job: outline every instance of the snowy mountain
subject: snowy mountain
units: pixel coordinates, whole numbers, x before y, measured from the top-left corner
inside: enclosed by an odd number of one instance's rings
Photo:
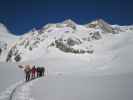
[[[14,34],[10,32],[4,24],[0,23],[0,40],[3,41],[10,43],[10,42],[15,41],[13,40],[17,38],[18,37],[14,35],[12,35]]]
[[[90,23],[86,25],[86,27],[91,28],[98,29],[102,30],[103,33],[117,33],[117,31],[109,24],[103,20],[101,19],[97,19],[99,20],[93,21]]]
[[[85,25],[80,25],[70,19],[69,19],[60,23],[50,24],[48,24],[41,28],[42,29],[36,30],[35,28],[30,31],[26,33],[18,39],[12,45],[11,44],[8,52],[6,55],[6,59],[4,59],[5,61],[9,62],[15,62],[31,60],[36,59],[49,54],[53,52],[53,53],[58,54],[58,53],[67,55],[71,54],[78,55],[89,55],[87,56],[94,54],[100,49],[98,44],[101,42],[99,41],[108,42],[104,40],[108,38],[109,37],[114,37],[118,34],[120,34],[123,32],[133,32],[132,26],[127,26],[111,25],[109,24],[105,21],[101,19],[99,19],[95,21],[93,21]],[[11,36],[5,36],[6,38]],[[4,32],[7,33],[6,29]]]
[[[18,39],[18,37],[14,35],[8,30],[4,24],[0,23],[0,62],[2,59],[2,62],[4,57],[5,59],[5,55],[6,56],[8,51],[10,47],[13,43],[14,42]]]

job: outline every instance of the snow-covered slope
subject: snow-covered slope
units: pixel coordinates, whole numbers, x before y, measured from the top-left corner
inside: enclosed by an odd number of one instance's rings
[[[73,21],[69,19],[70,20],[66,20],[63,22],[55,24],[48,24],[39,30],[34,29],[24,35],[21,39],[17,41],[15,45],[11,48],[7,57],[7,61],[11,61],[13,62],[20,61],[24,61],[38,58],[46,55],[46,53],[52,49],[54,50],[52,52],[56,53],[54,49],[57,49],[63,53],[64,53],[67,55],[68,53],[75,54],[82,54],[82,55],[86,54],[90,55],[96,51],[98,51],[97,50],[98,45],[92,42],[96,41],[103,40],[107,38],[110,34],[113,37],[117,34],[121,32],[120,29],[125,31],[123,32],[128,32],[131,30],[126,30],[125,27],[124,27],[113,25],[108,24],[108,23],[101,19],[94,21],[86,25],[79,25],[77,24]],[[36,54],[38,55],[33,55]]]
[[[98,46],[101,45],[101,41],[104,42],[109,42],[108,37],[110,37],[114,38],[117,34],[121,34],[123,32],[133,32],[132,27],[133,26],[127,26],[111,25],[109,24],[105,21],[101,19],[99,19],[95,21],[93,21],[85,25],[80,25],[73,21],[69,19],[60,23],[50,24],[45,25],[45,26],[38,30],[34,29],[26,33],[14,42],[12,46],[11,44],[8,52],[6,55],[6,59],[4,59],[5,61],[10,62],[19,62],[41,58],[41,56],[45,56],[49,54],[49,52],[52,52],[56,54],[59,52],[66,55],[75,55],[75,57],[78,55],[82,55],[83,58],[85,54],[89,57],[87,58],[88,60],[90,55],[95,55],[95,53],[101,48],[105,48],[101,46],[102,47]]]
[[[120,66],[117,64],[123,64],[121,65],[124,69],[126,67],[122,66],[126,64],[122,63],[128,58],[130,59],[125,62],[131,63],[131,56],[126,56],[132,54],[132,52],[131,52],[133,48],[131,44],[133,43],[132,40],[133,36],[132,34],[133,32],[131,26],[127,26],[111,25],[104,21],[95,21],[88,24],[89,25],[94,24],[98,27],[91,27],[84,25],[79,25],[74,22],[71,20],[67,20],[65,21],[60,23],[54,24],[49,24],[45,26],[39,30],[34,29],[30,31],[23,36],[15,42],[15,45],[11,47],[10,51],[8,52],[7,61],[16,62],[27,62],[32,61],[37,64],[43,62],[43,64],[50,67],[49,69],[50,73],[56,73],[64,71],[69,73],[78,72],[82,73],[84,71],[88,72],[89,70],[96,72],[94,71],[101,70],[111,68],[111,70],[115,70],[113,66]],[[113,33],[107,32],[107,31],[110,27],[113,31]],[[67,61],[70,66],[64,66],[64,63]],[[102,28],[100,27],[98,23],[103,24]],[[104,26],[105,24],[107,28],[108,29],[104,30]],[[130,64],[129,66],[129,70],[131,68]],[[89,65],[91,67],[85,67]],[[55,65],[59,67],[54,67]],[[119,33],[114,33],[114,32],[118,32]],[[61,59],[59,60],[61,61],[57,60],[56,59]],[[80,67],[83,66],[82,68]]]
[[[0,23],[0,61],[5,61],[5,59],[9,50],[10,47],[13,43],[14,42],[18,39],[18,37],[14,35],[8,30],[4,24]]]
[[[132,94],[133,90],[132,88],[133,86],[133,66],[132,68],[133,62],[132,63],[133,55],[133,51],[132,53],[133,47],[133,36],[132,32],[123,32],[123,33],[112,35],[111,34],[104,36],[107,37],[97,41],[93,41],[94,46],[96,51],[95,50],[95,54],[90,55],[84,54],[74,55],[76,54],[67,54],[67,55],[61,52],[60,52],[56,49],[52,49],[50,50],[48,55],[42,57],[36,60],[30,61],[24,63],[29,63],[41,66],[45,66],[47,75],[45,77],[38,79],[31,89],[31,92],[33,99],[38,100],[71,100],[89,100],[87,99],[94,100],[132,100],[133,96]],[[52,52],[53,50],[57,53]]]
[[[5,42],[9,43],[13,41],[14,41],[15,38],[16,40],[17,36],[13,35],[6,27],[4,24],[0,23],[0,39],[1,41],[5,41]]]
[[[9,100],[10,93],[12,92],[14,88],[24,80],[24,75],[23,71],[18,68],[16,64],[6,63],[0,63],[0,100]]]
[[[132,68],[133,62],[132,63],[133,55],[133,51],[132,53],[133,47],[133,36],[132,32],[121,32],[118,34],[114,34],[116,35],[111,34],[107,35],[101,39],[97,41],[93,41],[92,43],[93,43],[95,49],[95,53],[90,55],[84,54],[74,55],[76,54],[69,54],[67,55],[57,51],[54,48],[54,51],[59,53],[57,53],[52,52],[48,55],[40,58],[40,59],[29,62],[38,65],[44,65],[47,71],[47,76],[43,78],[41,78],[37,81],[36,82],[31,91],[34,99],[37,100],[45,100],[43,99],[50,100],[89,100],[87,99],[94,100],[132,100],[133,96],[132,94],[133,90],[132,88],[133,86],[133,66]]]

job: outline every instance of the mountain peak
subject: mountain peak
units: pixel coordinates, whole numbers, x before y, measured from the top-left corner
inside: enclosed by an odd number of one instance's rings
[[[0,23],[0,34],[5,35],[6,34],[10,34],[11,33],[3,23]]]
[[[10,40],[16,39],[18,37],[14,35],[12,35],[14,34],[10,32],[6,26],[2,23],[0,23],[0,38],[1,36],[0,40],[6,41],[10,41],[11,42]]]
[[[68,27],[70,27],[75,30],[77,25],[76,22],[75,22],[72,20],[70,19],[68,19],[62,22],[62,23],[66,25]]]
[[[113,27],[108,23],[102,19],[98,19],[96,20],[91,22],[86,25],[87,28],[91,28],[100,29],[104,32],[107,33],[114,33]]]
[[[109,25],[110,24],[106,22],[106,21],[102,19],[98,19],[96,20],[95,20],[87,24],[87,25],[91,25],[98,26],[101,24],[105,23]]]
[[[102,19],[99,19],[97,20],[100,25],[100,23],[103,24],[104,23],[105,25],[105,23],[109,25],[111,25],[109,23]]]
[[[64,21],[61,23],[66,24],[76,24],[76,22],[72,21],[74,20],[68,19]]]

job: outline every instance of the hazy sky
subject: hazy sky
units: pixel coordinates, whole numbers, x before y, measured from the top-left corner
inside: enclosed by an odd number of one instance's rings
[[[16,34],[23,34],[23,33],[28,31],[34,27],[40,28],[41,27],[48,23],[55,22],[60,22],[66,19],[72,19],[78,23],[83,24],[87,23],[98,18],[102,18],[112,24],[121,24],[119,25],[133,24],[133,0],[0,0],[0,22],[4,23],[8,28],[10,31]]]

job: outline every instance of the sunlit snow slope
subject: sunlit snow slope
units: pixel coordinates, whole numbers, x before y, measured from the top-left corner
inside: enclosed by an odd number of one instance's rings
[[[131,33],[120,33],[122,34],[118,34],[114,37],[110,36],[103,41],[95,42],[96,45],[98,45],[96,53],[91,55],[91,56],[84,55],[84,57],[80,55],[79,55],[75,57],[75,55],[67,55],[67,56],[59,52],[58,54],[52,53],[47,57],[48,56],[33,62],[36,64],[44,65],[47,69],[47,76],[43,78],[40,78],[35,84],[31,91],[34,99],[37,100],[91,100],[132,100],[133,96],[133,78],[132,80],[133,74],[133,60],[132,62],[133,56],[133,51],[132,53],[133,47],[133,34]]]
[[[53,52],[53,54],[61,53],[67,55],[65,56],[70,55],[81,56],[85,59],[84,54],[86,57],[86,59],[90,59],[90,56],[98,54],[96,53],[101,51],[99,50],[108,49],[108,46],[103,46],[106,45],[112,46],[110,45],[112,44],[116,44],[111,41],[116,41],[116,40],[112,38],[119,38],[119,34],[120,35],[124,33],[128,33],[133,32],[132,26],[127,26],[111,25],[101,19],[94,21],[85,25],[81,25],[77,24],[71,20],[67,20],[63,22],[54,24],[48,24],[38,30],[34,29],[26,33],[22,36],[10,46],[8,53],[7,53],[5,61],[8,62],[21,62],[31,60],[35,60],[47,55],[48,55]],[[103,42],[104,43],[106,44],[103,45]]]
[[[4,24],[0,23],[0,62],[3,61],[5,62],[7,54],[8,54],[9,50],[9,49],[18,38],[18,36],[13,35],[6,27]]]

